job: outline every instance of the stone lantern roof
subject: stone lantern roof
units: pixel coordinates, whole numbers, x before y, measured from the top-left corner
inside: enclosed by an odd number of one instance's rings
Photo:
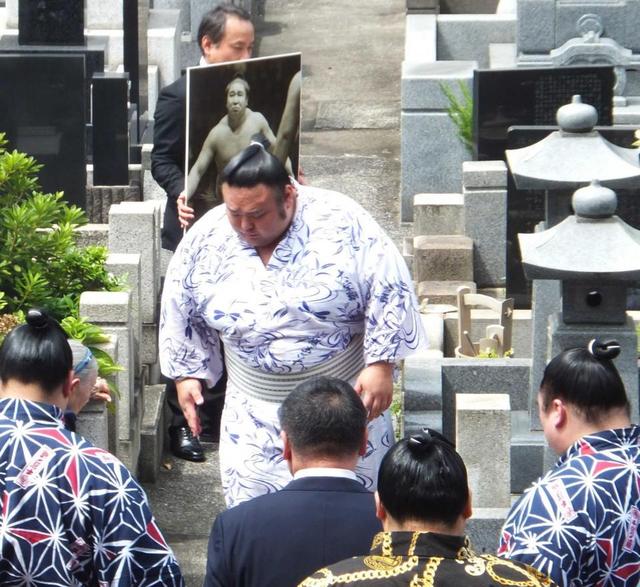
[[[575,213],[553,227],[541,232],[518,235],[525,273],[529,279],[547,279],[618,282],[628,282],[640,279],[640,232],[627,224],[614,214],[617,206],[617,195],[594,179],[589,186],[577,190],[573,195],[572,202]]]
[[[574,95],[572,103],[562,106],[557,113],[557,120],[560,130],[553,132],[539,142],[524,148],[506,150],[507,161],[518,189],[575,189],[596,178],[608,186],[614,188],[624,188],[637,187],[640,179],[640,164],[639,159],[640,149],[619,147],[606,140],[594,128],[597,122],[597,111],[591,105],[583,104],[579,95]]]

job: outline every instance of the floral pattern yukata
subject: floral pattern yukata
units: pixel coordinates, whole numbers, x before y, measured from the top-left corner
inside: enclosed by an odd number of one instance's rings
[[[363,336],[364,355],[362,365],[380,361],[395,362],[416,351],[425,339],[409,272],[396,247],[362,206],[340,193],[299,185],[296,209],[291,223],[265,267],[255,249],[241,240],[228,222],[224,204],[208,212],[185,236],[171,261],[164,284],[160,329],[160,357],[163,374],[174,379],[193,376],[212,386],[223,370],[218,335],[227,353],[231,353],[250,369],[269,374],[297,374],[320,365],[346,350],[352,340]],[[291,478],[281,452],[277,411],[280,402],[266,401],[237,384],[230,373],[221,427],[220,454],[223,485],[228,505],[282,488]],[[371,489],[380,458],[394,439],[385,417],[379,417],[370,426],[370,444],[367,458],[376,460],[366,470],[358,469],[359,478]]]
[[[179,566],[161,534],[149,509],[145,494],[126,468],[113,455],[92,445],[81,437],[64,429],[61,409],[51,405],[16,399],[0,399],[0,493],[2,497],[0,516],[0,585],[69,586],[94,585],[101,587],[122,587],[159,585],[179,587],[184,585]]]
[[[634,587],[640,584],[640,427],[632,426],[628,428],[604,431],[583,437],[571,446],[550,472],[528,489],[509,514],[502,531],[499,555],[527,563],[550,575],[560,585],[573,586],[599,586]]]

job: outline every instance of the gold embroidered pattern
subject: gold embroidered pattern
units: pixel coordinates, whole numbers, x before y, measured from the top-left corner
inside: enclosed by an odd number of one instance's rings
[[[333,575],[330,577],[339,583],[347,583],[375,579],[382,579],[401,575],[410,571],[418,565],[419,561],[418,557],[410,557],[399,565],[385,570],[372,570],[356,571],[351,573],[347,573],[339,575]],[[304,583],[304,587],[312,587],[315,585],[324,585],[331,584],[325,579],[318,579],[319,583]]]
[[[381,534],[382,542],[382,552],[383,556],[387,556],[389,557],[393,556],[392,542],[392,538],[390,532],[385,532]]]
[[[506,559],[502,559],[491,555],[485,555],[487,573],[497,584],[521,587],[542,587],[551,585],[550,580],[536,571],[535,569],[521,567]],[[505,578],[497,574],[497,567],[504,567],[508,568],[522,576],[522,580],[513,579],[513,580]]]
[[[414,556],[415,554],[415,550],[417,542],[421,534],[420,532],[413,532],[411,540],[408,551],[408,555],[410,556]]]
[[[415,576],[410,583],[408,587],[433,587],[435,579],[435,575],[439,566],[443,559],[442,557],[430,557],[426,563],[421,577]]]
[[[393,556],[391,557],[375,555],[370,555],[363,558],[363,564],[371,569],[381,571],[387,571],[395,568],[403,562],[403,556]]]

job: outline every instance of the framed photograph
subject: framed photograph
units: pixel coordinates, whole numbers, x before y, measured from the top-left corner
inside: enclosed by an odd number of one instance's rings
[[[209,209],[221,202],[217,176],[231,158],[256,139],[266,144],[268,149],[283,161],[293,176],[297,177],[299,153],[301,54],[291,54],[189,68],[187,72],[187,87],[186,186],[187,199],[195,210],[197,218]]]

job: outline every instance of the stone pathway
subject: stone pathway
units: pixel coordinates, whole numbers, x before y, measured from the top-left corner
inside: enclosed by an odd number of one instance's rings
[[[399,225],[400,132],[400,71],[404,48],[404,0],[372,0],[353,2],[326,0],[317,3],[310,0],[265,0],[258,28],[258,55],[270,55],[301,51],[303,63],[303,107],[301,161],[309,184],[345,192],[364,205],[399,245],[408,228]],[[224,506],[220,485],[216,447],[210,444],[206,446],[207,462],[202,464],[181,461],[168,454],[157,483],[145,487],[158,522],[181,563],[188,587],[201,587],[204,574],[208,536],[213,519]]]

